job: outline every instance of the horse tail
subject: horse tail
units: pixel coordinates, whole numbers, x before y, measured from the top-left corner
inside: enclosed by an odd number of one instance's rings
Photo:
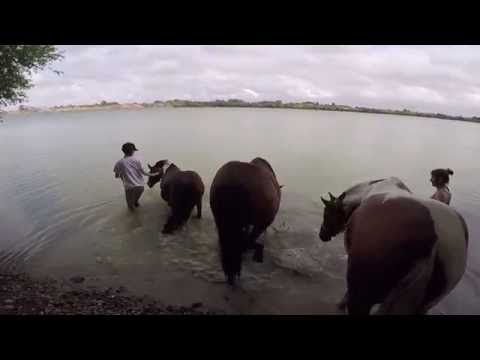
[[[391,290],[384,301],[380,306],[377,314],[425,314],[430,306],[425,306],[424,301],[428,287],[430,281],[434,270],[439,244],[435,243],[429,255],[418,260],[404,278],[400,280],[398,284]]]
[[[223,270],[229,284],[230,285],[235,285],[235,279],[241,275],[242,265],[242,255],[244,250],[245,234],[245,230],[237,224],[230,224],[218,227],[221,261]]]
[[[241,188],[234,186],[223,186],[215,188],[214,199],[211,198],[212,211],[213,211],[217,228],[219,239],[220,256],[223,270],[229,284],[234,286],[236,277],[240,277],[242,264],[242,257],[247,239],[247,217],[248,211],[246,194]]]

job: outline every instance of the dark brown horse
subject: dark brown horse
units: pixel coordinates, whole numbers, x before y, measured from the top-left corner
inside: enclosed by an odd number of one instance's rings
[[[319,236],[322,241],[328,241],[339,233],[345,231],[345,246],[348,256],[347,281],[347,292],[341,304],[341,308],[347,308],[349,314],[369,314],[374,305],[380,305],[378,314],[425,314],[452,290],[458,283],[465,272],[468,242],[468,231],[464,218],[453,208],[438,201],[415,196],[398,178],[380,180],[361,183],[345,191],[337,198],[330,194],[330,200],[321,199],[325,205],[324,217]]]
[[[243,252],[250,248],[254,248],[254,261],[263,262],[263,252],[264,244],[257,240],[273,222],[278,211],[281,198],[281,187],[278,183],[274,171],[268,162],[261,158],[256,158],[249,163],[236,161],[228,162],[219,169],[212,183],[210,193],[210,205],[214,216],[219,238],[221,260],[223,270],[230,285],[234,285],[236,276],[240,276],[242,257]]]
[[[151,172],[160,172],[159,175],[149,177],[148,185],[151,189],[155,184],[161,180],[160,186],[162,198],[166,201],[171,208],[171,213],[162,231],[165,235],[171,233],[177,229],[187,221],[191,214],[193,207],[197,206],[197,217],[201,219],[202,211],[202,199],[204,192],[204,185],[199,175],[193,171],[182,171],[173,163],[169,165],[165,172],[163,170],[164,166],[168,163],[167,160],[160,160],[153,167],[148,165]]]

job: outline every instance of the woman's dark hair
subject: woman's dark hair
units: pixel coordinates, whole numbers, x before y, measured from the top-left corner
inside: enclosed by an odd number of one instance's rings
[[[448,168],[446,169],[436,169],[431,171],[432,178],[433,177],[437,179],[442,183],[444,184],[448,184],[449,182],[449,176],[454,174],[453,170],[452,170]]]

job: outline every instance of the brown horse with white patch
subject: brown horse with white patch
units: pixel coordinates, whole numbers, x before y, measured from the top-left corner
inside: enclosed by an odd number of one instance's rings
[[[223,270],[230,285],[234,285],[236,277],[240,277],[243,252],[250,248],[254,248],[254,261],[263,262],[263,253],[264,245],[262,241],[258,240],[260,236],[274,220],[279,208],[281,196],[281,187],[277,181],[275,173],[270,165],[265,159],[256,158],[249,163],[236,161],[228,162],[219,169],[212,183],[210,193],[210,204],[214,216],[219,238],[221,260]]]
[[[369,314],[373,306],[380,304],[378,314],[425,314],[455,288],[465,272],[468,246],[468,229],[463,217],[453,208],[435,200],[416,197],[397,177],[388,179],[366,182],[357,185],[344,192],[337,198],[330,194],[330,200],[321,199],[325,205],[324,216],[319,235],[321,241],[327,241],[341,232],[345,231],[345,246],[348,256],[347,281],[347,292],[340,306],[347,309],[349,314]]]
[[[171,233],[177,229],[187,221],[190,216],[192,211],[195,206],[197,207],[197,218],[201,218],[202,214],[202,199],[204,192],[204,185],[200,176],[195,171],[181,171],[174,163],[170,164],[164,172],[164,167],[168,164],[168,160],[160,160],[153,167],[148,165],[151,172],[160,172],[160,174],[155,176],[150,176],[148,180],[148,185],[151,189],[155,184],[161,180],[160,186],[162,198],[168,203],[172,210],[171,214],[163,228],[162,233],[167,234]]]

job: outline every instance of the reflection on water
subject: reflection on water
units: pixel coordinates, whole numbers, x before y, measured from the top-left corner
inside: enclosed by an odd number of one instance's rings
[[[458,208],[469,224],[471,236],[468,269],[460,285],[433,313],[462,314],[480,314],[478,302],[480,274],[477,239],[477,207],[480,202],[480,194],[472,182],[478,175],[471,161],[480,149],[477,124],[416,118],[330,112],[256,109],[148,109],[150,110],[9,115],[0,129],[0,140],[11,156],[0,158],[2,177],[0,185],[0,265],[11,270],[25,270],[35,275],[49,275],[65,279],[78,274],[87,277],[86,286],[108,286],[125,285],[134,292],[158,296],[166,302],[185,304],[199,301],[224,310],[239,313],[335,313],[334,304],[344,295],[346,258],[341,236],[327,244],[317,240],[322,211],[319,197],[329,191],[338,194],[354,182],[393,175],[401,177],[415,192],[428,196],[433,192],[428,182],[430,169],[450,166],[455,172],[451,185],[453,192],[452,205]],[[256,156],[264,156],[272,163],[281,183],[285,184],[280,211],[273,226],[267,231],[265,264],[253,263],[250,253],[246,255],[239,289],[232,290],[225,286],[219,260],[214,222],[209,208],[208,189],[217,169],[228,160],[250,160]],[[120,156],[120,145],[127,140],[136,143],[144,163],[167,158],[184,168],[198,170],[206,185],[203,220],[193,219],[175,235],[165,236],[160,232],[169,211],[159,194],[159,189],[146,189],[139,210],[133,215],[126,210],[121,184],[113,176],[113,165]]]

